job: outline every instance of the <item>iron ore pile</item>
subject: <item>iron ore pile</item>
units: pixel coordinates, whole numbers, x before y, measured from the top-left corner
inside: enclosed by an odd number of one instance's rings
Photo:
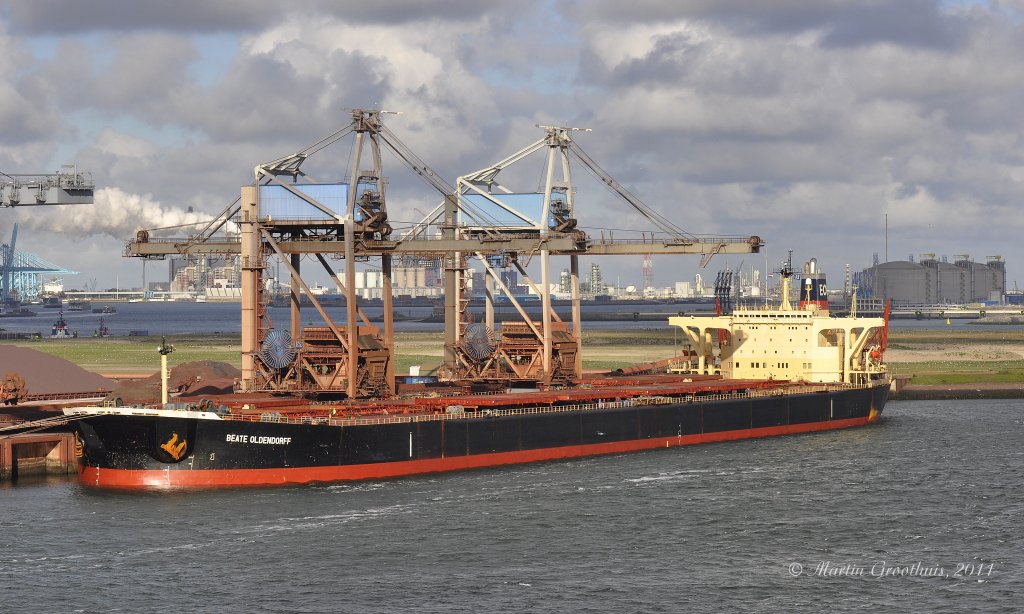
[[[84,369],[64,359],[30,348],[4,344],[0,346],[0,374],[17,373],[25,380],[27,394],[42,397],[62,394],[95,392],[104,394],[113,388],[115,384],[106,378]]]
[[[227,363],[211,361],[195,361],[177,365],[170,369],[168,386],[170,394],[181,398],[192,399],[231,393],[235,383],[242,376],[239,369]],[[161,381],[159,372],[146,378],[122,382],[107,398],[109,400],[120,399],[123,404],[142,404],[159,403],[161,399]]]

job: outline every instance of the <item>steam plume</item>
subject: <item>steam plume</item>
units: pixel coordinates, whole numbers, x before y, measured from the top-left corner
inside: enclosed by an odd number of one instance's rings
[[[206,221],[212,218],[210,214],[189,212],[179,207],[167,207],[154,200],[148,195],[131,194],[115,187],[96,189],[93,205],[81,205],[26,207],[18,208],[19,223],[23,228],[49,231],[75,237],[107,235],[123,241],[133,238],[139,229],[163,228]],[[183,236],[193,233],[198,229],[194,226],[174,228],[156,234]]]

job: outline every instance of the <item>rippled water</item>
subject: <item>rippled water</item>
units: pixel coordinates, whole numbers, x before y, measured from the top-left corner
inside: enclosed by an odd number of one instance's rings
[[[860,429],[349,485],[155,495],[95,493],[70,482],[0,489],[0,611],[71,611],[444,612],[622,612],[851,610],[1015,612],[1024,607],[1024,538],[1024,408],[1020,401],[891,402],[881,423]],[[944,577],[885,575],[920,562],[924,568],[943,567]],[[981,576],[954,576],[958,564],[984,565]]]

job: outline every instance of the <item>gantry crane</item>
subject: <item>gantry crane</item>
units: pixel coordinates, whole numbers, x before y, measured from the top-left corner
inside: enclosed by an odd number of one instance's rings
[[[687,234],[628,192],[573,142],[571,128],[542,126],[545,137],[494,165],[458,179],[455,187],[442,179],[381,122],[383,111],[354,109],[350,124],[296,153],[256,167],[254,184],[242,187],[241,197],[196,234],[184,239],[160,239],[143,230],[126,247],[126,255],[145,258],[212,253],[240,254],[242,273],[242,390],[250,391],[344,394],[350,398],[389,394],[394,390],[394,350],[391,266],[393,255],[443,258],[445,282],[445,336],[443,372],[446,377],[527,381],[540,385],[567,384],[580,375],[579,337],[580,323],[578,256],[659,253],[702,255],[704,262],[716,253],[757,253],[763,242],[757,237],[697,237]],[[661,231],[663,237],[650,241],[592,240],[578,225],[570,172],[570,155]],[[441,195],[443,201],[412,229],[396,237],[388,220],[380,151],[382,144]],[[356,259],[380,258],[383,282],[384,320],[382,329],[371,324],[358,307],[355,286]],[[262,276],[270,255],[276,255],[291,274],[291,320],[289,329],[276,328],[265,311],[267,301]],[[346,301],[346,322],[336,326],[301,277],[301,256],[313,255],[336,282]],[[318,183],[301,170],[304,160],[351,134],[355,138],[347,182]],[[544,192],[516,192],[496,181],[499,172],[532,154],[547,149],[547,169]],[[465,319],[465,274],[469,257],[482,261],[488,286],[486,328],[470,329]],[[550,256],[569,256],[572,270],[572,324],[562,323],[550,306]],[[515,265],[542,299],[541,322],[532,321],[494,270],[498,262]],[[493,326],[494,285],[507,296],[523,318],[521,323],[505,323],[498,339]],[[304,292],[327,326],[301,328],[300,295]],[[540,288],[529,278],[521,261],[539,257],[541,270]],[[339,277],[325,259],[326,254],[343,258],[344,272]],[[369,148],[369,170],[363,168],[364,149]]]
[[[18,230],[18,224],[14,224],[10,243],[6,244],[0,245],[0,305],[8,305],[11,301],[12,279],[12,273],[15,266],[16,249]]]
[[[535,251],[519,252],[509,249],[470,251],[485,268],[485,323],[469,324],[462,280],[466,266],[453,260],[470,250],[463,250],[448,257],[452,264],[446,284],[445,368],[451,376],[520,381],[533,381],[546,385],[571,383],[582,374],[580,285],[578,259],[580,255],[671,254],[702,254],[702,266],[716,253],[747,253],[759,251],[762,243],[759,237],[697,237],[684,231],[623,187],[581,148],[571,136],[580,129],[555,126],[540,126],[545,136],[495,164],[457,179],[456,200],[446,203],[445,228],[453,227],[455,238],[487,240],[496,234],[537,237],[540,243]],[[649,232],[640,240],[592,239],[580,227],[571,163],[578,162],[612,192],[621,202],[659,230],[659,234]],[[531,154],[547,151],[543,192],[516,191],[498,181],[500,172],[525,161]],[[569,256],[572,323],[564,323],[551,307],[550,257]],[[495,271],[498,262],[515,266],[532,291],[541,298],[541,321],[533,320]],[[500,336],[494,330],[493,302],[496,289],[510,302],[522,318],[522,322],[503,323]],[[536,256],[539,260],[541,278],[539,286],[532,281],[521,262]],[[570,239],[574,247],[565,250],[552,243],[557,239]]]

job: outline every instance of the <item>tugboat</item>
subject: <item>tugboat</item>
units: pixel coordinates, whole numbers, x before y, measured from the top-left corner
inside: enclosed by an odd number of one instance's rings
[[[108,327],[105,325],[104,318],[101,317],[99,321],[99,325],[98,329],[94,331],[93,336],[96,337],[108,337],[110,333]]]
[[[57,320],[52,327],[50,338],[71,338],[76,336],[68,327],[63,318],[63,310],[61,309]]]

